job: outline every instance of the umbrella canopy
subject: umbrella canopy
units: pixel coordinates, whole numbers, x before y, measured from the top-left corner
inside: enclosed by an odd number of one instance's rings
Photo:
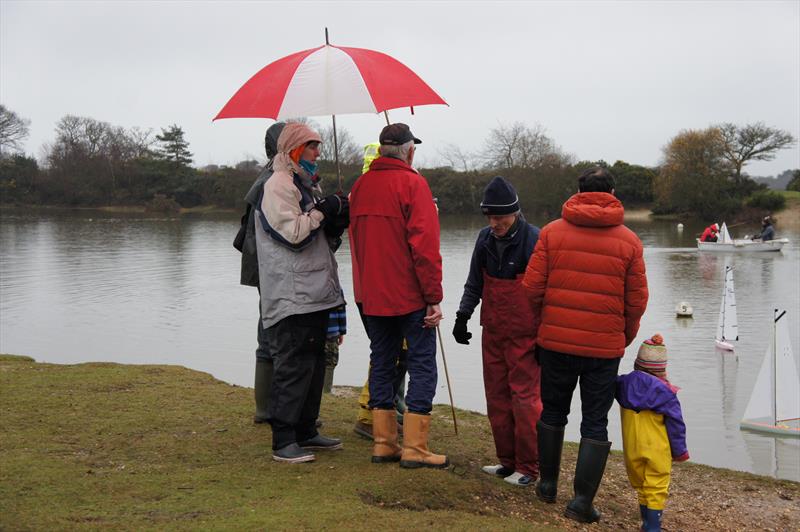
[[[377,113],[391,109],[431,104],[448,104],[409,68],[386,54],[366,49],[326,45],[292,54],[267,65],[243,85],[213,119],[259,117],[279,120],[297,117],[362,113]]]

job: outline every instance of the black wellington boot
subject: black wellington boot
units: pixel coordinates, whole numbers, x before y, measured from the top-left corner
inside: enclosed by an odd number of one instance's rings
[[[273,372],[273,364],[272,360],[258,360],[257,358],[255,372],[254,391],[256,410],[254,417],[254,423],[261,424],[267,422],[267,410],[271,391]]]
[[[564,427],[555,427],[542,423],[540,420],[537,424],[537,435],[539,459],[539,472],[540,478],[536,488],[536,493],[539,499],[548,503],[555,503],[556,499],[564,434]]]
[[[584,523],[592,523],[600,520],[600,512],[593,507],[592,503],[600,485],[604,472],[608,455],[611,447],[611,442],[603,442],[585,438],[581,438],[574,481],[575,496],[566,506],[565,517]]]

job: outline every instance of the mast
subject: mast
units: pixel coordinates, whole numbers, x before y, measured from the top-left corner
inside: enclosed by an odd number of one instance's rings
[[[772,416],[773,424],[777,425],[778,420],[777,417],[777,364],[777,323],[784,315],[786,311],[777,316],[779,308],[774,309],[773,334],[772,343],[772,403]]]
[[[726,341],[725,333],[726,311],[727,303],[728,281],[728,274],[730,266],[726,266],[724,277],[723,289],[722,310],[722,319],[720,325],[721,330],[720,333],[720,337],[722,341]]]

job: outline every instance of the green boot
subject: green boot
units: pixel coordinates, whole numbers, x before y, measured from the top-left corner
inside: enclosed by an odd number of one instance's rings
[[[254,423],[259,424],[267,422],[267,412],[271,390],[273,373],[273,364],[272,360],[258,360],[257,358],[255,371],[254,394],[255,398],[256,410],[254,417]]]
[[[324,379],[323,390],[324,393],[331,393],[335,366],[326,366]]]

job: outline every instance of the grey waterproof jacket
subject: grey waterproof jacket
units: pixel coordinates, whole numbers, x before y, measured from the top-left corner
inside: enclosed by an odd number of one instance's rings
[[[338,275],[338,267],[330,244],[321,227],[324,216],[319,210],[312,210],[314,204],[313,189],[308,178],[303,171],[279,155],[274,164],[274,173],[265,181],[263,198],[257,213],[255,225],[260,284],[262,320],[265,328],[271,327],[281,320],[291,315],[304,314],[334,308],[344,303]]]

